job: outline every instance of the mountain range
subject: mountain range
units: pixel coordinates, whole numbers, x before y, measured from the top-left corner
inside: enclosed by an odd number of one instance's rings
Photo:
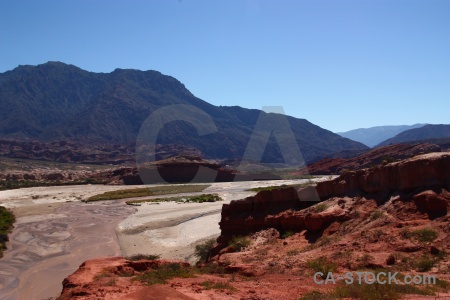
[[[392,144],[406,143],[423,142],[423,141],[432,142],[439,144],[443,142],[448,142],[450,139],[450,125],[441,124],[435,125],[429,124],[418,128],[416,128],[404,131],[391,138],[379,143],[376,147],[389,145]]]
[[[382,142],[397,135],[398,134],[404,131],[411,129],[422,127],[427,124],[416,124],[412,125],[401,125],[383,126],[379,126],[367,128],[361,128],[352,130],[345,132],[336,133],[342,136],[362,143],[370,147],[373,147]]]
[[[364,144],[343,137],[313,124],[306,120],[278,114],[268,114],[256,109],[247,109],[237,106],[228,107],[212,105],[196,97],[180,82],[176,79],[156,71],[143,71],[127,69],[117,69],[110,73],[96,73],[83,70],[75,66],[57,62],[50,62],[35,66],[20,66],[12,70],[0,74],[0,138],[49,142],[62,140],[90,144],[134,144],[142,124],[150,114],[160,108],[175,104],[191,105],[203,111],[212,118],[218,131],[200,137],[192,125],[183,121],[176,121],[166,125],[160,132],[157,139],[158,144],[177,144],[198,149],[208,158],[219,159],[237,159],[242,158],[259,117],[263,114],[275,127],[287,120],[296,142],[306,162],[310,161],[317,157],[342,151],[368,149]],[[262,160],[266,162],[284,162],[276,140],[281,137],[272,133],[266,146]]]

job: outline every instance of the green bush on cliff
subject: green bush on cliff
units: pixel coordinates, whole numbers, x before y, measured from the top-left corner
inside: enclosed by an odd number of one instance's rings
[[[234,250],[235,251],[239,252],[240,251],[244,248],[248,246],[251,242],[249,238],[245,236],[234,236],[229,243],[229,247],[230,245]]]
[[[213,246],[214,245],[216,240],[214,239],[210,239],[205,242],[201,244],[195,246],[195,250],[194,255],[198,257],[199,259],[199,261],[205,261],[205,262],[209,259],[210,251]]]

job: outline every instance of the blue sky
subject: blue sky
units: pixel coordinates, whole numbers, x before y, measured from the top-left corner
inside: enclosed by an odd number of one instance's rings
[[[356,0],[266,1],[204,0],[104,1],[88,0],[66,1],[0,1],[0,73],[25,64],[37,65],[48,61],[60,61],[76,65],[86,70],[98,72],[109,72],[117,68],[152,69],[177,78],[196,96],[215,105],[237,105],[249,108],[282,105],[286,114],[305,119],[334,132],[372,126],[423,123],[449,123],[450,100],[450,1],[420,0]]]

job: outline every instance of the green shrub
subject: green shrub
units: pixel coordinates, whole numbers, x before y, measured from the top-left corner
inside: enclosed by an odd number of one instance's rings
[[[234,236],[229,243],[229,247],[230,245],[234,250],[239,252],[240,251],[244,248],[248,246],[251,242],[249,238],[244,236]]]
[[[360,258],[360,264],[362,267],[366,267],[373,262],[374,259],[373,256],[370,255],[366,253]]]
[[[420,242],[431,242],[435,240],[438,236],[438,233],[435,231],[431,229],[420,229],[414,231],[413,234]]]
[[[3,206],[0,206],[0,259],[3,255],[3,252],[6,248],[6,243],[9,239],[8,234],[11,230],[15,221],[15,218],[13,214]]]
[[[114,200],[128,198],[140,197],[182,193],[200,192],[211,185],[165,185],[163,186],[157,186],[141,188],[136,188],[105,192],[101,194],[95,195],[90,197],[83,202],[101,201],[106,200]]]
[[[138,200],[134,200],[126,201],[126,204],[131,205],[135,205],[139,206],[142,203],[150,203],[169,202],[173,202],[186,203],[190,202],[197,203],[211,202],[222,201],[223,199],[219,196],[215,194],[201,194],[203,195],[188,196],[170,197],[162,198],[148,199]]]
[[[198,257],[200,261],[208,261],[210,253],[211,248],[214,246],[216,240],[214,239],[210,239],[205,242],[201,244],[195,246],[195,250],[194,255]]]
[[[282,238],[280,239],[285,239],[289,237],[294,235],[296,233],[292,231],[287,231],[285,232],[280,236]]]
[[[321,276],[324,280],[329,272],[334,272],[337,268],[335,264],[328,261],[326,257],[320,257],[315,259],[307,261],[307,263],[306,263],[309,268],[313,269],[315,273],[320,272],[324,275]]]
[[[209,280],[201,283],[201,284],[206,290],[215,289],[227,289],[233,291],[234,291],[237,289],[228,283],[217,282],[209,281]]]
[[[129,257],[126,257],[126,259],[133,261],[145,259],[146,260],[156,260],[160,258],[160,255],[150,255],[140,254],[136,254]]]
[[[400,299],[403,294],[431,294],[424,291],[413,285],[382,284],[377,283],[369,284],[363,282],[360,284],[354,284],[344,285],[338,286],[332,294],[339,299],[353,299],[376,300],[391,300]]]
[[[135,280],[138,280],[145,284],[149,285],[158,284],[162,284],[167,283],[167,280],[177,277],[186,278],[195,276],[193,271],[191,267],[184,267],[177,263],[171,263],[169,264],[165,264],[158,267],[154,269],[147,271],[140,275],[135,278]]]
[[[384,212],[379,210],[376,210],[372,212],[369,217],[372,221],[377,219],[383,216],[384,214]]]
[[[320,203],[314,206],[313,207],[314,212],[318,213],[324,211],[328,208],[327,204],[323,203]]]
[[[425,272],[429,271],[433,267],[435,263],[433,259],[427,256],[423,256],[417,261],[416,266],[417,270],[420,272]]]
[[[415,230],[411,232],[408,228],[406,228],[400,232],[400,236],[405,239],[410,239],[414,238],[421,242],[431,242],[435,240],[438,236],[438,232],[434,230],[425,228],[426,229],[421,229]]]

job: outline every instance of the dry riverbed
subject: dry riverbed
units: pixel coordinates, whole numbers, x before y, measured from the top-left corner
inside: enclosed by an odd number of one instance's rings
[[[279,181],[215,183],[201,193],[211,193],[220,195],[225,201],[210,203],[180,203],[168,202],[157,204],[146,203],[140,206],[129,206],[124,203],[127,199],[86,203],[80,201],[93,195],[109,191],[132,188],[128,186],[85,185],[79,186],[36,187],[16,190],[0,191],[0,204],[12,210],[17,220],[3,257],[0,261],[0,299],[11,300],[21,299],[40,300],[57,296],[62,288],[62,280],[77,269],[83,261],[96,257],[142,254],[156,254],[164,258],[184,259],[191,262],[195,261],[193,254],[195,245],[204,240],[218,236],[220,232],[219,223],[222,204],[254,194],[245,190],[254,187],[299,183],[306,180],[284,180]]]

